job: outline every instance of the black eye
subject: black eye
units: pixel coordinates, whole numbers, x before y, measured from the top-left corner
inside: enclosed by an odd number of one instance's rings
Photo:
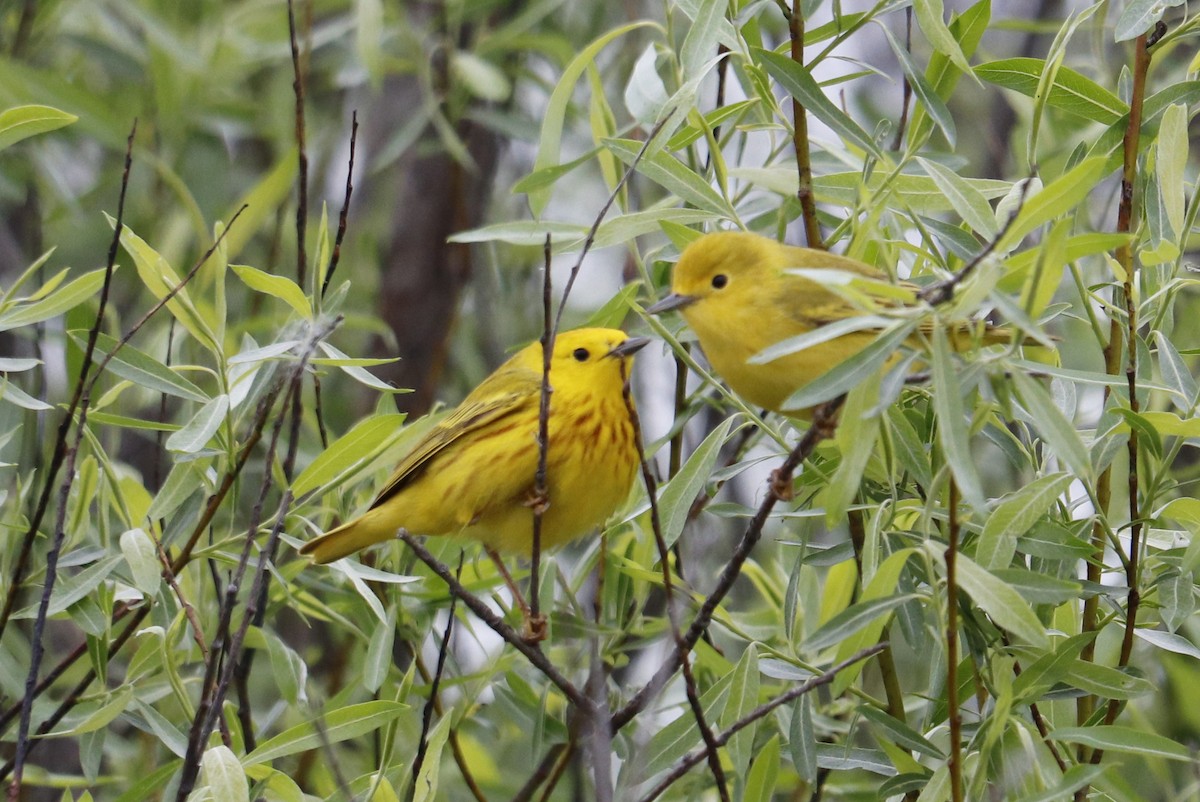
[[[582,362],[587,361],[590,355],[588,350],[585,348],[578,348],[573,351],[573,356],[577,361]]]
[[[728,276],[724,274],[715,274],[711,280],[712,287],[716,289],[722,289],[728,284]]]

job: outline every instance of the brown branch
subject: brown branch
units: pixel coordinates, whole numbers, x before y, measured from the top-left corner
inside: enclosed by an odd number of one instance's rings
[[[797,198],[800,203],[807,245],[812,248],[825,249],[815,204],[806,112],[799,99],[792,97],[793,117],[793,147],[795,152],[798,176]],[[789,11],[781,1],[789,24],[790,56],[799,67],[804,67],[804,43],[805,25],[800,0],[794,0]]]
[[[306,246],[305,241],[306,237],[308,169],[308,159],[306,147],[304,98],[304,80],[299,49],[294,8],[294,0],[288,0],[287,4],[290,50],[294,76],[293,85],[295,100],[295,136],[298,153],[298,200],[296,216],[297,246],[297,283],[302,289],[306,283],[307,263]]]
[[[452,595],[446,626],[441,639],[435,670],[431,679],[429,697],[423,709],[422,725],[411,773],[412,781],[410,788],[409,799],[415,796],[416,786],[427,752],[428,738],[435,706],[438,706],[439,684],[444,673],[455,616],[458,597]],[[455,575],[460,581],[463,565],[463,554],[460,550],[458,565]]]
[[[899,151],[902,145],[907,126],[912,94],[912,86],[907,73],[903,76],[902,99],[900,116],[892,146],[892,151]],[[911,53],[913,10],[910,4],[905,10],[905,50]]]
[[[952,474],[949,479],[948,504],[947,547],[945,551],[947,611],[946,645],[947,653],[947,702],[950,736],[948,765],[951,784],[951,797],[954,802],[963,802],[962,775],[962,739],[958,692],[958,587],[956,569],[960,528],[958,518],[959,497],[957,485]]]
[[[340,259],[341,248],[347,227],[348,215],[353,189],[352,183],[358,126],[357,113],[355,109],[352,113],[352,126],[349,147],[349,155],[343,205],[339,214],[339,223],[334,245],[321,287],[320,297],[324,298],[329,285],[339,263]]]

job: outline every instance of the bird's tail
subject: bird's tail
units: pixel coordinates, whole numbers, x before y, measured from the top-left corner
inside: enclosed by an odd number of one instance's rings
[[[398,528],[387,520],[390,516],[382,515],[378,509],[374,509],[306,543],[300,548],[299,553],[310,557],[313,563],[326,564],[346,556],[373,544],[393,538],[396,534]]]

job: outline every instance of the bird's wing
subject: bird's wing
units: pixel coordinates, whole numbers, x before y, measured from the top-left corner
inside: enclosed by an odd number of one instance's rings
[[[410,483],[432,459],[465,435],[502,419],[536,407],[539,401],[540,376],[530,370],[512,368],[502,373],[494,374],[478,387],[448,416],[427,433],[398,465],[372,503],[371,508],[381,505]]]
[[[842,294],[825,286],[815,278],[786,273],[787,292],[777,295],[776,301],[781,311],[797,323],[808,328],[815,328],[847,318],[865,314],[863,308],[853,303]],[[797,248],[788,252],[789,259],[782,270],[801,269],[807,271],[834,271],[851,274],[873,282],[891,282],[886,273],[859,261],[834,254]],[[872,298],[883,306],[896,305],[897,301],[872,292],[866,282],[862,295]],[[916,286],[900,281],[899,286],[914,290]]]

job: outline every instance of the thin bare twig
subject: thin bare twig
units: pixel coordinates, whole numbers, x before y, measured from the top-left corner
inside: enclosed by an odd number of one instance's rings
[[[892,151],[899,151],[903,142],[906,131],[912,94],[912,86],[906,72],[903,78],[902,101],[900,116],[892,146]],[[911,5],[905,9],[905,50],[911,53],[913,11]]]
[[[548,429],[552,389],[550,381],[550,373],[556,333],[556,322],[552,322],[551,234],[547,233],[543,247],[544,262],[542,296],[543,318],[543,330],[541,338],[542,356],[542,374],[539,395],[538,429],[537,433],[538,457],[532,503],[533,516],[531,554],[530,598],[531,635],[544,633],[544,623],[540,611],[540,565],[543,517],[551,502],[548,494],[547,477],[547,466],[549,439]],[[564,291],[563,305],[567,299]]]
[[[947,547],[945,551],[947,615],[946,646],[947,652],[947,704],[949,720],[950,742],[948,763],[951,785],[951,797],[954,802],[963,802],[962,775],[962,740],[958,693],[958,587],[956,570],[959,535],[959,523],[958,518],[959,496],[957,485],[952,474],[949,480],[948,503]]]
[[[825,249],[825,245],[821,232],[815,203],[806,111],[799,99],[792,97],[793,117],[793,146],[795,153],[798,177],[797,198],[800,204],[807,245],[812,248]],[[805,22],[800,0],[794,0],[790,9],[780,2],[789,23],[790,56],[797,65],[804,67],[804,46]]]
[[[452,595],[446,626],[441,639],[435,671],[431,679],[429,697],[423,709],[422,725],[417,752],[414,758],[411,775],[410,798],[415,795],[417,782],[426,756],[428,744],[428,736],[431,726],[434,709],[437,705],[439,686],[444,673],[455,616],[458,597]],[[460,550],[458,565],[454,574],[460,582],[463,565],[463,554]]]
[[[290,49],[294,75],[293,86],[295,101],[295,136],[298,153],[298,199],[296,217],[297,245],[297,284],[302,288],[306,285],[307,271],[306,238],[308,170],[308,159],[306,147],[304,98],[304,79],[298,42],[294,6],[294,0],[288,0],[287,5]]]
[[[357,132],[358,128],[357,112],[355,109],[352,113],[352,126],[349,147],[349,155],[343,205],[339,214],[339,223],[334,245],[319,296],[323,299],[339,263],[341,248],[347,227],[348,215],[353,189],[352,181],[355,157]]]

